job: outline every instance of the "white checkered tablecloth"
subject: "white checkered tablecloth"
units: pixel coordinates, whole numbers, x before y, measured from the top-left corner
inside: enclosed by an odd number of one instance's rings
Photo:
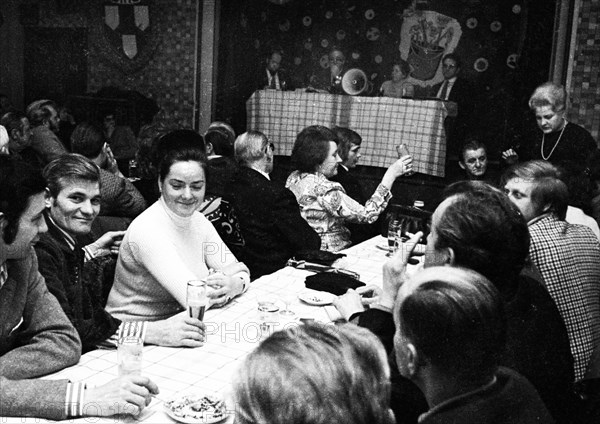
[[[143,373],[157,383],[161,392],[145,411],[141,421],[161,424],[173,422],[163,410],[163,402],[180,394],[192,392],[217,392],[228,400],[228,408],[234,410],[231,400],[231,379],[244,357],[259,344],[257,308],[257,296],[267,293],[277,295],[292,291],[298,293],[305,289],[304,281],[312,272],[286,267],[276,272],[262,277],[253,282],[247,292],[223,308],[207,311],[204,320],[207,326],[207,340],[204,346],[192,349],[144,346]],[[336,266],[358,272],[363,283],[382,286],[382,267],[387,253],[376,246],[387,247],[387,239],[379,236],[343,251],[347,256],[337,261]],[[77,365],[47,377],[51,379],[68,379],[94,386],[101,385],[117,378],[117,355],[115,350],[97,350],[84,354]],[[295,318],[311,318],[326,323],[332,322],[325,308],[306,304],[297,299],[289,307],[296,313]],[[96,423],[137,422],[132,418],[114,417],[102,418],[90,417],[69,420],[69,422]],[[0,417],[0,423],[38,423],[43,420],[32,418],[12,418]],[[298,325],[296,321],[292,322],[277,314],[279,322],[275,329],[290,325]],[[222,423],[233,423],[233,414],[227,420]],[[411,266],[409,273],[417,268]]]
[[[381,97],[360,97],[314,93],[267,90],[259,90],[254,93],[247,102],[247,129],[262,131],[275,145],[277,155],[290,155],[297,134],[304,128],[310,125],[323,125],[329,127],[336,125],[347,127],[357,132],[363,138],[361,164],[387,168],[397,157],[396,146],[402,142],[406,144],[414,159],[414,165],[416,172],[442,177],[445,175],[446,139],[443,123],[447,113],[444,102],[435,100],[418,100]]]

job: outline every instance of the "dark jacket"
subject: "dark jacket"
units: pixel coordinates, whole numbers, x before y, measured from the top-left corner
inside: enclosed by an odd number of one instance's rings
[[[299,250],[312,250],[319,249],[321,241],[318,235],[301,216],[298,204],[292,192],[268,179],[258,171],[242,166],[234,175],[230,183],[226,189],[224,198],[230,202],[235,209],[245,243],[245,247],[230,246],[233,252],[237,258],[249,267],[253,279],[265,274],[271,273],[285,266],[288,259],[294,256]]]
[[[285,70],[279,69],[277,73],[281,89],[281,91],[287,91],[294,90],[291,79]],[[255,84],[255,90],[261,90],[269,87],[269,81],[266,72],[266,68],[261,68],[257,76]]]
[[[546,289],[536,280],[527,276],[520,276],[516,293],[504,301],[507,326],[507,342],[505,351],[500,360],[500,364],[511,368],[526,377],[535,388],[557,422],[570,422],[570,418],[573,413],[572,409],[576,401],[573,397],[571,388],[574,377],[573,359],[565,326],[556,306]],[[389,353],[393,349],[394,322],[391,314],[377,310],[369,310],[361,315],[359,325],[367,328],[377,334]],[[403,416],[403,405],[392,405],[399,418]],[[401,382],[402,386],[407,382]]]
[[[84,253],[80,245],[76,245],[73,251],[67,243],[62,232],[47,218],[48,232],[41,235],[40,240],[35,247],[38,258],[40,272],[45,279],[48,289],[57,299],[79,334],[82,342],[84,352],[96,349],[98,344],[112,336],[118,329],[121,322],[105,311],[102,294],[103,290],[98,281],[86,281],[84,267]]]

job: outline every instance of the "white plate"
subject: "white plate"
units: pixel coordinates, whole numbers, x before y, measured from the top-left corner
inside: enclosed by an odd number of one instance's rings
[[[298,294],[299,299],[311,305],[318,306],[323,306],[331,304],[336,297],[336,296],[328,292],[312,290],[313,289],[306,289]]]
[[[191,424],[205,424],[216,423],[221,421],[228,417],[228,410],[222,397],[217,394],[211,393],[198,393],[190,393],[176,397],[164,403],[164,410],[171,418],[182,423]],[[191,408],[196,407],[196,410]]]

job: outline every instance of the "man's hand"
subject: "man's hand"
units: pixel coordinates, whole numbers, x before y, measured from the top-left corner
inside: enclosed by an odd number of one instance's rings
[[[413,235],[405,242],[401,243],[397,251],[386,262],[383,266],[383,291],[378,303],[387,308],[392,309],[399,289],[406,279],[406,268],[415,247],[424,234],[421,231]]]
[[[365,286],[357,287],[356,291],[361,297],[362,304],[366,306],[379,302],[382,291],[380,287],[373,285],[369,285]]]
[[[333,300],[333,304],[337,309],[340,313],[343,318],[348,321],[353,314],[365,311],[362,302],[361,297],[354,289],[350,289],[343,295],[339,296]]]
[[[517,162],[518,162],[519,157],[517,153],[511,148],[507,150],[502,152],[502,159],[505,160],[508,165],[511,165]]]
[[[145,341],[150,344],[175,347],[198,347],[202,346],[205,339],[205,324],[198,319],[189,317],[186,310],[170,318],[161,321],[147,322],[147,331]]]
[[[159,390],[156,384],[146,377],[134,375],[130,375],[121,377],[101,386],[88,388],[84,391],[83,404],[83,416],[110,416],[118,414],[127,414],[137,416],[144,408],[150,404],[153,395],[158,394]]]
[[[93,257],[105,256],[112,253],[112,254],[117,255],[119,251],[119,249],[122,239],[125,234],[125,231],[109,231],[104,234],[93,243],[87,246],[88,250],[89,250]]]

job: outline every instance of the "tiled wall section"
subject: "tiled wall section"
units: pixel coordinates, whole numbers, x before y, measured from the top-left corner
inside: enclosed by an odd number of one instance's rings
[[[583,126],[590,131],[593,137],[600,143],[600,0],[583,0],[578,19],[578,27],[570,97],[571,101],[571,108],[569,114],[570,120]]]
[[[196,0],[155,0],[150,3],[155,8],[151,13],[151,26],[160,33],[157,49],[145,67],[133,73],[125,71],[114,65],[101,54],[94,39],[89,40],[90,49],[88,63],[88,91],[93,92],[105,86],[113,86],[127,90],[135,90],[148,97],[155,99],[161,109],[162,118],[186,126],[193,126],[193,99],[194,77],[196,9]],[[94,0],[85,3],[100,5],[99,9],[83,7],[83,11],[72,14],[57,15],[47,2],[40,2],[41,12],[41,26],[50,27],[93,27],[95,23],[92,10],[102,11],[103,0]],[[90,37],[95,37],[97,33],[90,30]]]

